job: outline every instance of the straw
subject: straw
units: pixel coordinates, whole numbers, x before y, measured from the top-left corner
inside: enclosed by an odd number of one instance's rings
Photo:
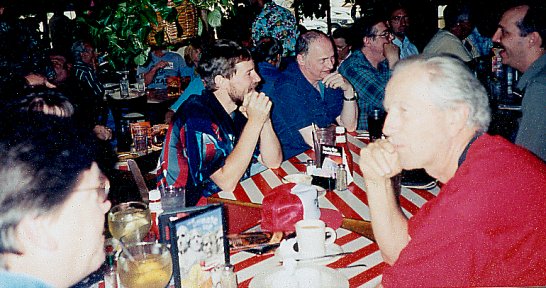
[[[121,243],[120,244],[122,252],[123,253],[127,256],[128,259],[132,262],[136,261],[134,257],[129,251],[126,247],[124,243],[121,240],[117,242]]]

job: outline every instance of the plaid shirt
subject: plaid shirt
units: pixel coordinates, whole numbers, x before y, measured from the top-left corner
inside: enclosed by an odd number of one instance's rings
[[[283,46],[283,56],[295,56],[295,46],[299,33],[297,29],[297,23],[295,18],[289,10],[276,4],[273,1],[265,4],[262,11],[256,18],[252,26],[252,39],[255,45],[262,37],[271,37],[281,41]]]
[[[374,109],[379,109],[384,110],[383,103],[386,85],[390,77],[391,73],[389,69],[387,60],[380,62],[377,69],[373,67],[360,50],[352,52],[350,57],[343,61],[339,69],[339,73],[343,75],[353,86],[358,95],[358,105],[360,111],[358,121],[358,129],[367,129],[367,116]]]

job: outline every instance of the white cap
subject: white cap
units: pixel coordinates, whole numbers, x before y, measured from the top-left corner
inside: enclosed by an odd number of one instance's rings
[[[336,134],[341,134],[345,133],[345,127],[341,126],[336,126],[335,131]]]
[[[150,190],[149,193],[148,198],[149,196],[149,201],[157,201],[161,199],[161,194],[159,190],[155,189],[154,190]]]

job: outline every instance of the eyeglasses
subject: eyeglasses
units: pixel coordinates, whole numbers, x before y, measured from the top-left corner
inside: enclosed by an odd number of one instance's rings
[[[383,33],[377,34],[373,34],[373,36],[380,37],[387,39],[391,37],[392,33],[389,31],[384,31]]]
[[[395,16],[391,18],[391,21],[394,23],[398,23],[402,20],[405,20],[403,21],[408,22],[409,20],[409,16]]]
[[[106,201],[106,199],[107,199],[110,187],[110,185],[107,181],[106,183],[103,183],[98,187],[91,188],[81,189],[74,190],[74,192],[96,191],[98,196],[99,201],[102,202]]]

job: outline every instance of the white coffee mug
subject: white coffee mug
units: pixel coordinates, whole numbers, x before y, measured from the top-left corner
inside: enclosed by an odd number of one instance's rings
[[[326,227],[324,222],[320,220],[310,219],[305,219],[297,222],[295,226],[296,228],[296,235],[298,246],[298,253],[301,258],[312,258],[324,256],[326,252],[326,245],[333,244],[337,237],[335,230],[329,227]]]

